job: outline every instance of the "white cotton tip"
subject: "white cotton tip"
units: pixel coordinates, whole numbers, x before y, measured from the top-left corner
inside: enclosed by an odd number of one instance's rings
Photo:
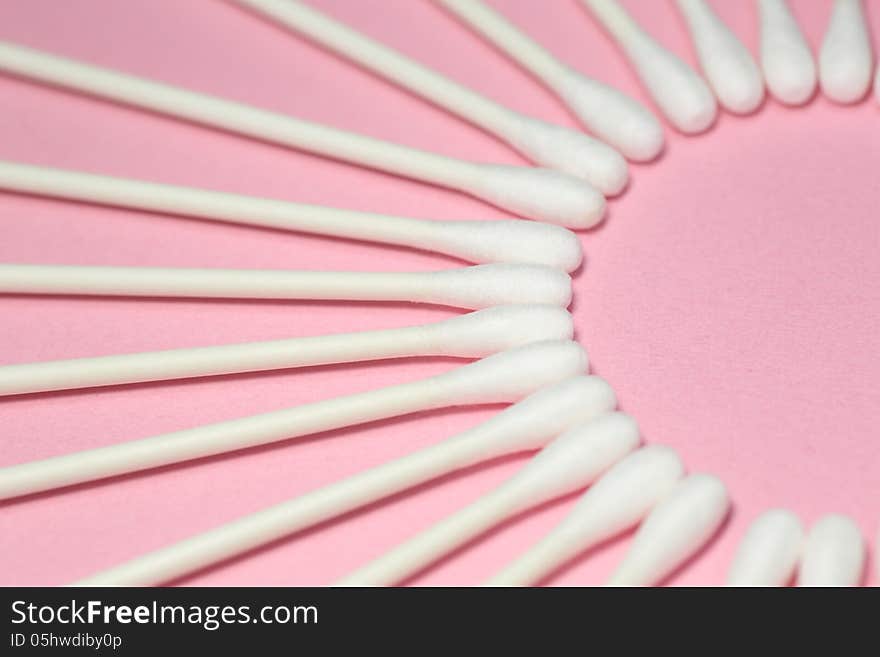
[[[516,116],[508,135],[509,142],[536,163],[565,173],[587,182],[607,196],[618,195],[628,184],[629,175],[627,163],[623,156],[611,147],[581,132],[528,117]]]
[[[791,105],[800,105],[807,102],[813,96],[817,83],[817,70],[812,53],[801,31],[784,0],[760,0],[761,20],[761,64],[769,91],[780,102]]]
[[[712,126],[717,115],[717,105],[714,95],[700,76],[683,61],[648,37],[633,45],[634,60],[639,76],[666,117],[680,132],[687,134],[697,134],[703,132]]]
[[[596,482],[578,502],[560,526],[559,531],[572,542],[593,544],[611,537],[635,524],[674,487],[684,473],[684,465],[674,449],[660,445],[651,445],[638,450],[615,465]]]
[[[442,376],[442,384],[438,381],[435,386],[436,395],[445,395],[451,400],[448,405],[465,402],[471,404],[515,402],[543,387],[586,372],[589,364],[586,352],[578,343],[571,341],[546,341],[527,345],[489,356],[481,360],[448,372]]]
[[[714,11],[705,0],[678,0],[688,25],[701,67],[718,99],[725,108],[737,114],[748,114],[757,109],[764,97],[764,84],[762,74],[750,52]]]
[[[860,530],[850,518],[837,514],[829,514],[817,521],[810,530],[804,545],[798,577],[798,586],[809,587],[849,587],[858,586],[862,577],[866,555],[866,546]]]
[[[774,509],[761,514],[749,527],[739,546],[727,579],[727,586],[772,587],[785,586],[792,578],[797,568],[804,540],[804,529],[798,517],[790,511],[782,509]]]
[[[646,162],[655,159],[663,150],[665,140],[661,123],[651,111],[634,99],[611,87],[570,70],[562,82],[556,86],[557,93],[591,132],[615,148],[631,161]]]
[[[557,306],[519,304],[493,307],[466,314],[452,319],[422,327],[429,335],[435,352],[439,355],[459,356],[479,358],[535,342],[554,340],[571,340],[574,332],[573,318],[566,310]]]
[[[519,499],[523,510],[587,486],[606,470],[638,446],[640,437],[638,425],[632,418],[622,413],[616,412],[599,417],[570,429],[550,443],[506,484],[505,488]]]
[[[570,230],[556,225],[520,220],[502,220],[498,221],[431,221],[431,242],[451,254],[473,263],[500,263],[545,265],[569,272],[576,270],[583,261],[583,250],[578,236]]]
[[[430,274],[428,287],[423,290],[425,302],[474,309],[481,309],[499,305],[522,304],[540,304],[568,307],[572,296],[572,283],[569,275],[558,269],[536,265],[489,264],[439,271]]]
[[[591,420],[614,409],[617,403],[616,397],[610,385],[600,377],[579,375],[542,388],[492,418],[493,432],[488,439],[481,438],[480,461],[511,453],[538,449],[572,427]]]
[[[861,0],[838,0],[834,3],[829,25],[821,49],[819,59],[819,78],[823,93],[833,101],[844,104],[857,102],[863,98],[870,88],[873,65],[873,54]]]
[[[612,586],[651,586],[661,581],[692,556],[715,534],[729,511],[730,501],[726,487],[717,477],[704,474],[693,474],[681,481],[647,516],[635,536],[626,556],[607,583]]]
[[[497,206],[524,217],[576,229],[585,229],[597,225],[604,217],[606,205],[604,195],[584,181],[551,169],[500,165],[480,165],[479,174],[468,181],[468,190],[473,194]]]

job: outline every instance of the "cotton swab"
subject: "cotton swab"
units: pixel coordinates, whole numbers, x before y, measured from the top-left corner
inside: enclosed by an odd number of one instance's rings
[[[817,82],[816,67],[812,53],[796,21],[784,0],[758,0],[761,28],[761,64],[769,91],[780,102],[791,105],[799,105],[807,102],[813,95]]]
[[[785,586],[792,578],[797,568],[804,540],[804,529],[798,517],[790,511],[783,509],[772,509],[760,515],[749,527],[739,546],[727,579],[727,586],[750,587],[776,587]]]
[[[614,0],[581,0],[616,41],[635,69],[643,84],[668,120],[680,131],[686,134],[697,134],[705,131],[714,123],[717,113],[717,104],[711,91],[701,77],[682,60],[664,48],[644,31],[632,17]]]
[[[235,133],[415,179],[467,193],[519,215],[573,228],[588,228],[598,223],[604,214],[605,200],[603,195],[582,181],[557,171],[547,169],[474,163],[408,147],[259,109],[246,105],[97,67],[0,41],[0,70],[16,75]]]
[[[634,420],[621,413],[607,415],[571,429],[548,445],[514,476],[483,497],[342,579],[337,584],[347,586],[387,586],[396,584],[501,522],[523,511],[588,485],[602,472],[633,450],[639,443],[639,430]]]
[[[705,0],[676,0],[687,25],[702,69],[721,104],[730,111],[739,114],[749,114],[759,107],[764,97],[764,83],[760,70],[748,49],[720,18]]]
[[[513,305],[493,307],[435,323],[411,327],[205,347],[201,347],[0,366],[0,396],[49,391],[279,369],[417,356],[441,356],[479,358],[534,342],[552,340],[570,340],[573,335],[573,322],[568,312],[558,307],[538,305]]]
[[[618,150],[631,161],[643,162],[655,159],[663,149],[664,139],[662,126],[654,114],[637,101],[614,88],[587,77],[556,59],[553,55],[490,7],[479,0],[437,0],[477,33],[495,45],[557,95],[591,132]]]
[[[0,499],[9,498],[242,449],[421,411],[463,405],[514,402],[545,386],[585,372],[587,368],[587,355],[577,343],[568,340],[536,343],[499,353],[448,372],[421,380],[232,420],[6,467],[0,469]]]
[[[127,562],[78,582],[82,585],[153,585],[162,583],[242,553],[444,475],[505,455],[539,448],[570,427],[612,410],[617,402],[610,386],[600,378],[580,376],[544,388],[502,411],[482,424],[437,444],[249,515]]]
[[[29,294],[134,296],[371,301],[399,301],[437,304],[470,309],[478,309],[507,304],[541,304],[567,306],[571,299],[571,279],[566,273],[553,268],[531,265],[495,264],[426,272],[345,272],[132,267],[0,264],[0,293]]]
[[[653,445],[638,450],[615,465],[596,482],[580,499],[566,518],[543,539],[485,584],[492,586],[522,586],[533,585],[582,552],[636,524],[650,509],[672,489],[684,472],[684,466],[675,451],[665,446]]]
[[[378,74],[502,139],[534,162],[587,181],[607,195],[618,194],[626,186],[628,178],[627,163],[617,151],[583,133],[530,117],[514,111],[462,85],[296,0],[232,0],[286,28],[300,34],[361,66]]]
[[[574,272],[582,262],[582,248],[576,235],[565,228],[549,224],[515,220],[481,221],[455,221],[425,220],[360,212],[106,176],[0,161],[0,189],[72,200],[186,216],[215,221],[258,226],[410,247],[449,255],[479,264],[495,263],[539,264]]]
[[[727,490],[723,483],[713,475],[695,474],[684,479],[647,516],[636,534],[625,558],[608,581],[610,586],[650,586],[658,583],[694,554],[714,535],[729,511],[730,502]]]
[[[866,547],[860,530],[850,518],[836,514],[829,514],[817,521],[809,531],[803,550],[797,584],[803,587],[853,587],[859,585],[864,568]]]
[[[870,88],[873,68],[873,55],[868,30],[861,0],[835,0],[828,28],[819,54],[819,78],[823,93],[837,103],[853,103],[862,99]]]

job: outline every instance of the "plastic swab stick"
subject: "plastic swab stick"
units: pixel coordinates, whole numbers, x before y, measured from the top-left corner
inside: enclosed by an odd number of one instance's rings
[[[653,113],[636,100],[609,86],[590,78],[567,66],[496,11],[479,0],[437,0],[477,33],[492,43],[527,70],[561,99],[591,132],[614,147],[630,160],[641,162],[653,160],[663,150],[664,138],[662,126]]]
[[[0,396],[48,391],[226,374],[417,356],[441,356],[479,358],[534,342],[553,340],[570,340],[573,335],[573,322],[568,312],[558,307],[539,305],[513,305],[493,307],[439,322],[411,327],[205,347],[189,348],[0,366]]]
[[[260,414],[6,467],[0,469],[0,499],[8,498],[228,452],[421,411],[463,405],[514,402],[545,386],[585,372],[588,358],[582,347],[572,341],[551,341],[532,344],[497,354],[442,374],[416,381]]]
[[[798,577],[798,586],[807,587],[853,587],[859,585],[864,570],[866,547],[863,537],[859,529],[851,519],[843,515],[831,514],[820,518],[809,531],[804,547]]]
[[[588,228],[598,223],[604,214],[605,200],[601,193],[580,180],[557,171],[548,169],[474,163],[408,147],[259,109],[246,105],[101,68],[0,41],[0,70],[30,79],[251,137],[446,187],[467,193],[519,215],[573,228]]]
[[[628,181],[627,165],[623,157],[611,147],[578,131],[549,123],[518,113],[464,86],[296,0],[232,0],[238,4],[251,9],[280,25],[302,35],[399,85],[502,139],[534,162],[564,172],[588,182],[608,196],[622,192]]]
[[[696,134],[705,131],[714,123],[717,113],[717,104],[711,91],[701,77],[682,60],[664,48],[643,30],[629,14],[614,0],[582,0],[617,43],[628,58],[645,87],[668,120],[680,131],[686,134]]]
[[[438,304],[469,309],[478,309],[507,304],[541,304],[567,306],[571,299],[571,278],[558,269],[533,265],[491,264],[428,272],[345,272],[129,267],[0,264],[0,292],[22,294],[135,296],[370,301],[399,301]]]
[[[0,161],[0,189],[72,200],[172,214],[222,222],[250,225],[403,246],[450,255],[476,264],[497,263],[536,264],[556,267],[568,271],[576,270],[582,261],[582,248],[576,235],[562,226],[517,220],[479,221],[454,221],[426,220],[353,211],[169,185]]]
[[[651,512],[642,523],[625,558],[608,581],[610,586],[651,586],[661,581],[700,549],[715,533],[728,513],[730,506],[728,491],[722,482],[714,476],[703,474],[693,474],[681,481]]]
[[[819,54],[819,78],[823,93],[832,100],[839,103],[853,103],[862,99],[870,89],[873,69],[873,55],[868,30],[861,0],[835,0],[828,28]]]
[[[615,412],[570,429],[547,446],[516,474],[497,488],[471,504],[342,579],[338,584],[348,586],[388,586],[398,583],[474,538],[518,513],[588,485],[600,474],[636,447],[639,442],[639,428],[631,417]]]
[[[477,426],[437,444],[257,512],[132,560],[79,582],[88,585],[156,585],[229,558],[436,478],[505,455],[539,448],[570,427],[612,410],[616,404],[615,396],[609,385],[600,378],[578,376],[542,389]]]
[[[791,105],[805,104],[813,95],[817,82],[816,67],[812,53],[796,21],[784,0],[758,0],[761,26],[761,64],[769,91],[780,102]]]
[[[752,587],[777,587],[784,586],[790,582],[797,568],[804,540],[804,529],[798,517],[790,511],[782,509],[773,509],[762,514],[750,525],[739,546],[727,579],[727,586]]]
[[[638,450],[611,468],[583,495],[566,518],[543,539],[486,583],[492,586],[525,586],[535,584],[577,555],[636,524],[662,498],[673,488],[684,472],[684,466],[675,451],[665,446],[653,445]]]
[[[739,114],[752,113],[764,99],[764,84],[762,74],[750,52],[745,46],[720,18],[705,0],[678,0],[678,5],[688,27],[702,69],[721,104],[730,111]]]

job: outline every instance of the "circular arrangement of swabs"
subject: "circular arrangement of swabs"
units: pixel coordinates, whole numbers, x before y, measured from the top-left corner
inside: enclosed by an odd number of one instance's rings
[[[98,572],[76,584],[157,586],[454,472],[508,454],[539,450],[523,468],[499,487],[341,579],[339,585],[394,585],[402,582],[511,517],[559,497],[586,489],[562,522],[514,561],[487,575],[485,585],[508,586],[538,585],[579,554],[627,530],[637,528],[625,557],[607,580],[610,585],[643,586],[660,584],[715,537],[730,512],[732,492],[714,474],[688,473],[681,456],[668,445],[643,445],[636,420],[617,410],[616,394],[605,380],[590,374],[587,353],[573,338],[571,273],[581,266],[582,250],[574,230],[593,228],[605,218],[606,199],[626,192],[628,162],[651,162],[665,149],[662,122],[639,102],[559,61],[527,34],[480,0],[434,0],[476,35],[488,41],[557,95],[588,131],[554,125],[507,108],[296,0],[230,0],[248,11],[241,19],[265,19],[381,76],[499,138],[534,163],[534,168],[459,160],[0,41],[0,73],[463,192],[529,220],[445,221],[383,215],[0,161],[0,190],[59,199],[413,248],[463,259],[469,266],[429,272],[306,271],[0,264],[0,294],[416,302],[443,305],[472,311],[442,322],[402,328],[0,366],[1,396],[418,356],[478,359],[447,372],[411,382],[0,468],[0,501],[433,409],[493,403],[511,405],[476,427],[424,449]],[[579,0],[618,45],[664,118],[683,134],[699,134],[714,125],[719,109],[746,115],[758,110],[767,92],[783,104],[800,106],[820,92],[838,104],[856,103],[873,93],[880,104],[880,74],[861,0],[834,0],[825,38],[815,58],[784,0],[756,0],[761,27],[759,62],[704,0],[676,0],[700,64],[700,74],[661,45],[614,0]],[[864,578],[868,543],[850,517],[829,513],[807,529],[792,511],[772,508],[752,522],[729,569],[728,584],[743,586],[857,586]],[[880,534],[875,546],[880,569]]]

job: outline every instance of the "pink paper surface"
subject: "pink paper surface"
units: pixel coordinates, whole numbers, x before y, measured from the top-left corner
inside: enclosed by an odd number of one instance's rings
[[[710,133],[688,139],[669,130],[666,154],[652,165],[632,166],[633,182],[625,195],[611,202],[607,223],[582,237],[588,262],[575,277],[577,331],[598,373],[614,384],[624,409],[640,421],[647,441],[675,446],[691,470],[717,474],[729,485],[736,508],[719,537],[668,582],[684,585],[720,584],[747,524],[768,507],[789,507],[809,523],[828,511],[851,515],[873,543],[880,519],[880,329],[880,109],[873,100],[844,108],[818,98],[805,108],[787,109],[770,100],[755,116],[723,115]],[[490,136],[310,44],[222,1],[134,0],[3,0],[0,4],[0,38],[437,152],[482,161],[520,164],[524,161]],[[0,504],[0,584],[61,584],[431,444],[489,418],[497,407],[424,413]],[[495,219],[506,213],[463,195],[0,76],[0,158],[378,212],[428,218]],[[455,260],[412,251],[0,193],[0,258],[3,262],[408,271],[459,266]],[[453,359],[418,359],[24,396],[0,399],[0,464],[5,465],[257,413],[425,377],[458,365]],[[203,301],[0,296],[0,363],[11,363],[403,326],[452,317],[458,310],[391,304]],[[179,581],[189,585],[319,585],[331,582],[493,488],[527,461],[519,455],[453,476]],[[569,126],[577,123],[547,91],[432,3],[407,0],[309,0],[330,14],[515,109]],[[491,3],[569,64],[645,100],[635,78],[603,32],[574,0],[495,0]],[[572,497],[517,518],[411,580],[411,584],[478,584],[528,547],[568,513]],[[661,42],[693,64],[695,58],[672,2],[630,0],[625,3]],[[548,582],[559,585],[600,584],[629,545],[626,536],[584,556]],[[757,42],[754,3],[713,1],[714,6],[753,50]],[[817,0],[791,0],[812,46],[819,45],[831,3]],[[875,35],[880,33],[880,0],[866,1]]]

